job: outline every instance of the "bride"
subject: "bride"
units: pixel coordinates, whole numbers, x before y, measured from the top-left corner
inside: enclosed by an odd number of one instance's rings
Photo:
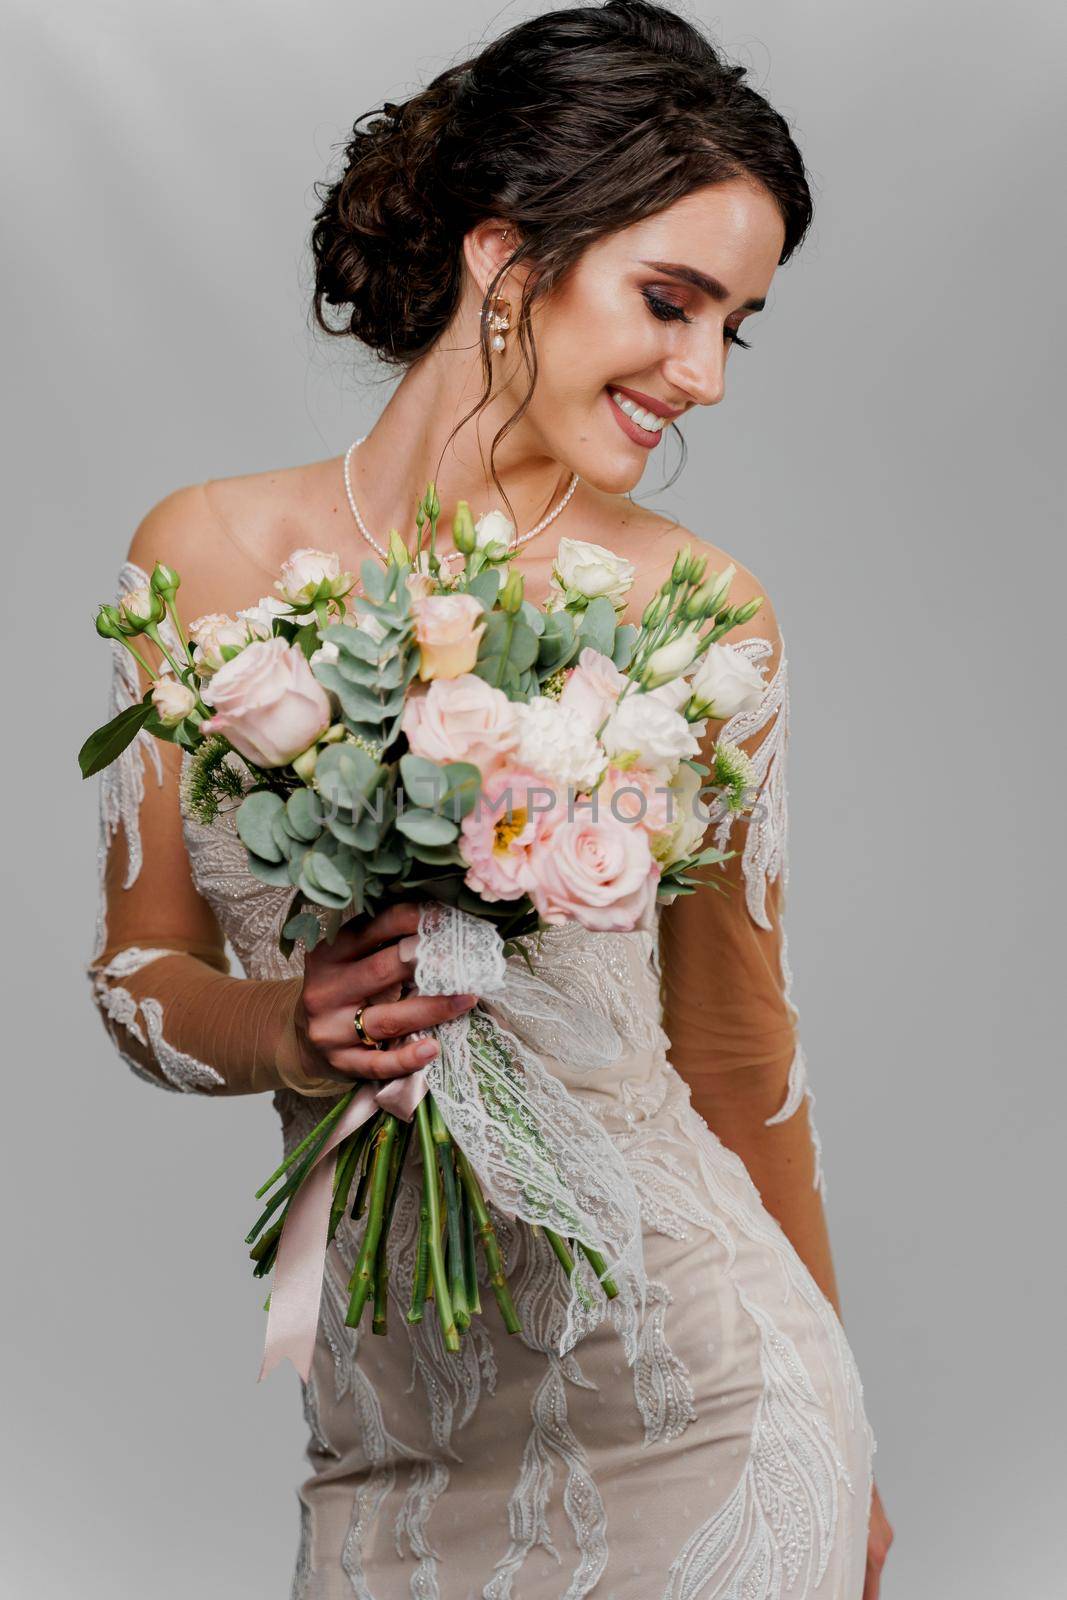
[[[875,1600],[891,1534],[871,1481],[872,1440],[857,1372],[841,1326],[785,938],[787,670],[782,634],[769,599],[730,637],[736,663],[706,737],[733,738],[753,757],[760,799],[752,818],[718,825],[728,892],[701,891],[660,909],[658,931],[597,935],[572,927],[548,930],[535,958],[557,990],[606,1011],[625,1041],[622,1059],[589,1075],[573,1071],[560,1036],[528,1039],[618,1144],[641,1200],[650,1301],[631,1342],[614,1309],[565,1356],[558,1353],[565,1284],[543,1236],[497,1217],[523,1330],[509,1338],[490,1307],[454,1356],[442,1349],[436,1319],[403,1320],[418,1211],[417,1176],[405,1184],[391,1236],[397,1315],[384,1339],[343,1324],[359,1226],[345,1217],[327,1256],[314,1363],[302,1391],[309,1436],[293,1597],[657,1600]],[[369,435],[336,460],[195,484],[162,498],[137,528],[119,584],[133,589],[160,558],[182,572],[184,616],[252,606],[295,549],[330,549],[352,570],[411,525],[416,497],[431,478],[446,509],[464,497],[516,543],[528,599],[544,602],[561,538],[603,546],[596,571],[578,563],[571,580],[603,586],[632,565],[626,612],[636,621],[682,547],[735,567],[734,604],[765,592],[751,572],[698,531],[688,532],[629,499],[668,427],[724,398],[727,359],[808,228],[812,207],[803,162],[784,121],[686,20],[657,4],[616,1],[547,13],[516,27],[406,101],[357,122],[338,179],[322,191],[312,236],[317,321],[401,369],[401,381]],[[232,828],[205,828],[184,813],[179,749],[141,736],[106,774],[102,798],[102,911],[91,981],[106,1027],[134,1073],[166,1089],[215,1095],[272,1091],[288,1152],[355,1079],[397,1077],[427,1063],[437,1046],[418,1034],[470,1007],[477,997],[410,998],[415,901],[349,924],[334,945],[285,960],[276,939],[289,894],[252,879]],[[114,712],[145,688],[115,646]],[[227,941],[247,976],[230,974]]]

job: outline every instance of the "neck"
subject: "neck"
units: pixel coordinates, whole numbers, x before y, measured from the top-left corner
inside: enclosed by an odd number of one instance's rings
[[[369,531],[384,546],[392,526],[408,541],[413,537],[415,506],[430,480],[434,480],[443,512],[439,531],[443,544],[451,545],[451,517],[458,500],[466,499],[476,520],[486,510],[508,511],[489,473],[489,453],[493,437],[517,406],[528,382],[520,362],[518,374],[448,441],[449,433],[483,393],[480,361],[468,348],[436,348],[406,372],[374,427],[351,457],[350,474],[355,499]],[[510,500],[517,534],[526,533],[552,509],[569,486],[572,471],[549,455],[524,417],[496,447],[495,470]],[[509,376],[518,359],[510,349],[504,359]]]

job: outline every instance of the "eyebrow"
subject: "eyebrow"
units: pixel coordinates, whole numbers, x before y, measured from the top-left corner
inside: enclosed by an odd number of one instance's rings
[[[715,301],[720,302],[730,298],[730,291],[716,278],[687,265],[660,261],[642,261],[641,264],[685,282],[702,291]],[[766,298],[754,298],[745,301],[740,309],[759,311],[766,306]]]

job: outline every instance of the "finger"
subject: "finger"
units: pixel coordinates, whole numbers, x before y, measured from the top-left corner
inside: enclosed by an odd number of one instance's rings
[[[341,964],[330,963],[305,976],[305,999],[310,994],[311,1010],[326,1011],[369,1003],[369,997],[401,985],[413,977],[415,964],[413,959],[406,959],[400,955],[401,943],[391,943],[369,954]]]
[[[418,931],[420,906],[418,902],[398,901],[368,920],[361,920],[343,927],[332,944],[327,947],[331,962],[349,963],[369,953],[388,941],[394,941]]]
[[[413,997],[373,1004],[368,1001],[363,1007],[362,1018],[365,1031],[373,1039],[393,1040],[422,1029],[430,1029],[463,1013],[477,1003],[476,995],[459,996]],[[309,1040],[320,1052],[342,1049],[355,1043],[354,1006],[348,1006],[317,1012],[308,1018],[306,1029]]]
[[[439,1045],[434,1038],[411,1040],[394,1048],[379,1051],[356,1048],[332,1050],[326,1055],[330,1067],[347,1082],[353,1079],[386,1080],[410,1074],[429,1064],[438,1053]]]

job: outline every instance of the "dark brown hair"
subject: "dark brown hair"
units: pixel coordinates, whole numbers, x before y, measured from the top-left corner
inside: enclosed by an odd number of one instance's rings
[[[777,203],[785,224],[783,264],[799,246],[812,220],[812,201],[803,161],[786,122],[696,27],[673,11],[650,0],[610,0],[605,4],[555,10],[517,25],[460,65],[447,69],[401,106],[389,104],[356,120],[338,179],[315,188],[320,205],[310,238],[315,264],[314,317],[325,333],[354,336],[390,365],[406,367],[430,350],[456,310],[463,281],[462,238],[488,217],[502,217],[520,241],[487,290],[480,324],[485,391],[471,415],[487,402],[493,389],[488,306],[508,265],[530,263],[515,327],[530,381],[525,399],[494,437],[493,449],[526,411],[537,378],[537,355],[530,327],[530,307],[556,287],[590,244],[667,207],[696,188],[741,177],[760,183]],[[328,321],[325,307],[348,308],[339,324]]]

